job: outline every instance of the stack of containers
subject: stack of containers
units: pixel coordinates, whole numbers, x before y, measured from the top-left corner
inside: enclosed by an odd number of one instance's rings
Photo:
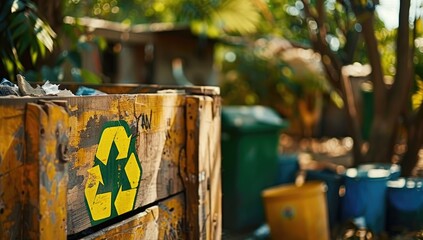
[[[360,228],[369,230],[375,234],[387,233],[392,236],[409,232],[423,230],[423,178],[400,178],[401,172],[400,166],[396,164],[381,163],[363,164],[353,168],[348,168],[342,175],[330,170],[307,170],[305,187],[299,187],[292,184],[283,184],[278,187],[269,189],[263,192],[263,196],[265,203],[267,220],[273,237],[284,229],[294,229],[291,222],[302,212],[296,208],[284,206],[293,199],[309,202],[301,207],[305,209],[307,205],[317,206],[318,190],[312,190],[308,184],[318,181],[325,183],[326,197],[326,203],[320,207],[328,212],[321,215],[321,219],[328,219],[328,228],[334,230],[349,221],[353,221]],[[310,237],[318,235],[311,235],[303,231],[303,235]],[[312,205],[311,201],[316,201]]]
[[[324,181],[327,186],[326,196],[330,228],[334,229],[340,225],[350,220],[358,223],[359,227],[366,228],[377,234],[384,232],[394,234],[406,231],[413,231],[423,229],[423,179],[410,178],[406,179],[399,179],[401,170],[399,165],[393,164],[378,163],[376,164],[362,164],[355,168],[348,168],[344,174],[338,174],[329,170],[311,170],[307,171],[307,181],[312,180],[317,180]]]

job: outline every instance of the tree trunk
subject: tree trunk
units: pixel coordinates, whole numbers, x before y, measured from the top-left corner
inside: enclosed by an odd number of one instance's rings
[[[393,149],[395,144],[391,139],[396,138],[396,122],[392,121],[388,121],[381,116],[375,116],[372,126],[372,133],[369,140],[369,148],[367,153],[365,157],[365,162],[391,162],[392,158]]]
[[[423,146],[423,103],[422,103],[416,115],[412,120],[408,129],[407,136],[407,150],[403,157],[401,164],[402,172],[401,170],[403,176],[411,176],[412,172],[417,164],[419,159],[419,154],[418,156],[420,150]]]

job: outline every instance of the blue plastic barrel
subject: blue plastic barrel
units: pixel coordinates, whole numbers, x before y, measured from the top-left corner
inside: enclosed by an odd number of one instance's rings
[[[299,170],[298,155],[296,154],[280,154],[278,157],[278,163],[277,176],[276,185],[292,183],[294,183],[298,172]]]
[[[326,192],[328,211],[330,229],[334,229],[337,223],[339,222],[340,216],[341,201],[339,193],[341,187],[344,183],[344,179],[343,176],[329,170],[323,170],[319,171],[315,170],[308,170],[306,176],[306,181],[315,180],[319,180],[325,182],[327,186],[327,190]]]
[[[423,178],[401,178],[397,180],[388,182],[387,221],[387,230],[392,234],[401,233],[411,231],[415,231],[423,229]]]
[[[359,171],[367,171],[371,169],[384,169],[390,171],[390,175],[389,179],[391,180],[395,180],[399,178],[401,174],[401,169],[400,165],[396,164],[386,163],[370,163],[366,164],[362,164],[358,166]]]
[[[364,217],[365,223],[365,227],[377,234],[381,233],[385,228],[386,206],[387,184],[390,175],[390,171],[383,169],[377,169],[361,170],[357,168],[349,168],[345,174],[345,195],[342,201],[341,219],[344,221]]]

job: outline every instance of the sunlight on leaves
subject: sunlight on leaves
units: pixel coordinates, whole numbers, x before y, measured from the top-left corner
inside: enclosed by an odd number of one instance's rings
[[[199,20],[195,21],[192,21],[191,26],[191,30],[195,33],[201,35],[206,35],[212,38],[216,38],[220,36],[221,33],[220,32],[219,28],[211,24],[207,23],[203,21],[197,21]]]
[[[39,18],[37,18],[36,21],[34,28],[35,33],[36,31],[36,36],[38,40],[42,42],[43,44],[50,52],[53,51],[53,47],[54,43],[53,38],[57,37],[56,36],[55,32],[46,24]]]
[[[22,6],[22,5],[21,1],[17,0],[15,0],[12,5],[11,9],[11,13],[14,13],[19,10]]]
[[[212,17],[213,21],[219,26],[220,26],[225,30],[231,32],[247,33],[251,33],[255,32],[258,24],[260,20],[260,14],[254,6],[251,1],[239,0],[228,0],[223,2],[221,6],[214,13]]]
[[[417,87],[417,91],[412,95],[412,109],[414,110],[418,109],[421,105],[423,101],[423,80],[417,80],[416,83]]]
[[[22,58],[24,56],[28,56],[32,64],[35,65],[39,58],[46,56],[46,49],[53,52],[54,42],[54,38],[56,38],[56,33],[51,29],[49,25],[41,20],[38,15],[38,11],[35,4],[31,1],[16,0],[12,1],[7,1],[2,5],[0,5],[0,10],[2,22],[0,22],[0,43],[2,47],[0,50],[2,58],[3,66],[9,75],[9,78],[13,80],[16,73],[21,72],[25,70]],[[8,23],[3,25],[3,22]]]

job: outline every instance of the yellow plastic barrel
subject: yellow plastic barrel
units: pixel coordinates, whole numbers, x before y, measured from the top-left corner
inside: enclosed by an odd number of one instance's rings
[[[281,185],[267,189],[262,192],[267,223],[269,224],[272,239],[303,240],[329,240],[329,232],[328,217],[325,191],[326,187],[324,183],[319,181],[307,182],[300,186],[297,186],[293,184]]]

